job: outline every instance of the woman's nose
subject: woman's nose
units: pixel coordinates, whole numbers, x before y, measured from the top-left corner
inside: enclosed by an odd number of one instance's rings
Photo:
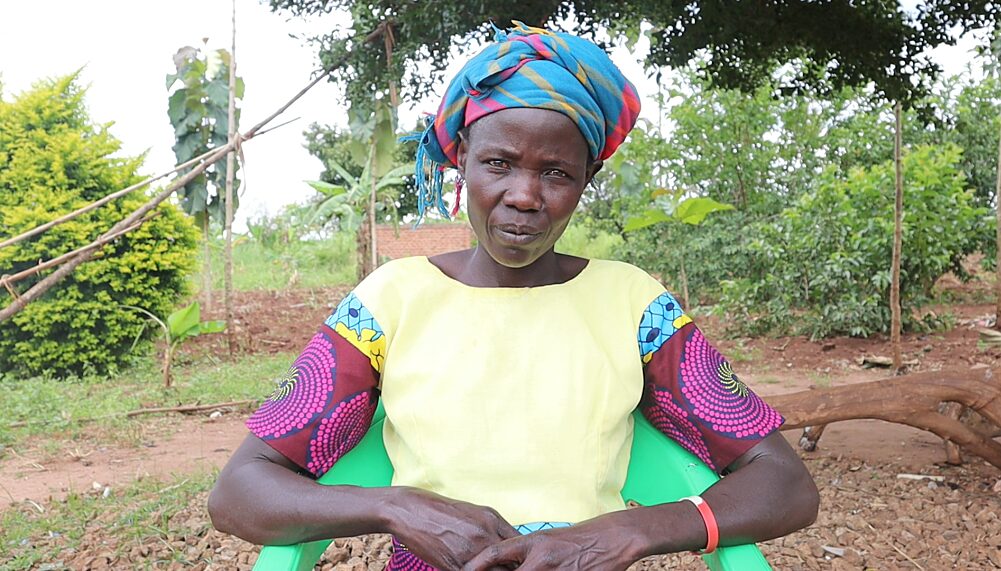
[[[542,186],[540,177],[532,173],[526,172],[521,172],[518,176],[509,178],[510,184],[504,195],[504,204],[522,211],[533,211],[542,209]]]

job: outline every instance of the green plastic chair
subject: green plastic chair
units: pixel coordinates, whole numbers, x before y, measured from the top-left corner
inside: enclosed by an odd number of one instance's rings
[[[672,502],[684,497],[699,494],[719,480],[717,474],[694,456],[657,430],[638,411],[633,413],[635,426],[630,463],[621,496],[626,500],[632,500],[644,505]],[[325,485],[351,485],[367,487],[391,486],[393,470],[383,444],[383,425],[385,414],[380,402],[370,428],[360,443],[333,466],[318,482]],[[332,540],[322,540],[286,546],[264,546],[254,567],[254,571],[311,571]],[[701,557],[710,571],[762,571],[772,569],[756,546],[750,544],[720,548],[710,554]]]

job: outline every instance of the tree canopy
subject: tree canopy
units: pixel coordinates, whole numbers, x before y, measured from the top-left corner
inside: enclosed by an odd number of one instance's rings
[[[272,10],[307,16],[338,10],[350,12],[353,23],[316,39],[322,64],[331,68],[341,64],[333,76],[347,86],[350,99],[359,102],[388,87],[390,79],[401,79],[404,96],[419,98],[431,91],[449,62],[449,50],[486,38],[492,32],[488,21],[503,27],[513,18],[536,26],[564,26],[600,42],[623,38],[634,42],[642,32],[651,39],[647,67],[682,66],[697,56],[706,62],[702,72],[719,87],[752,89],[770,76],[776,66],[795,62],[795,69],[778,88],[785,91],[828,90],[873,82],[877,94],[889,99],[909,102],[924,93],[940,69],[926,54],[927,48],[954,43],[958,33],[995,24],[1001,8],[991,1],[924,0],[911,10],[905,10],[892,0],[860,0],[727,2],[719,0],[470,0],[464,2],[427,0],[267,0]],[[418,62],[430,63],[429,73]]]

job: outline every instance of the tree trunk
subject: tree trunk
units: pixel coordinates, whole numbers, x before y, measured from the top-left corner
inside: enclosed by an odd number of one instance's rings
[[[999,134],[998,154],[995,197],[996,223],[996,310],[995,328],[1001,331],[1001,134]]]
[[[940,402],[957,402],[977,412],[996,428],[1001,426],[1001,385],[998,381],[1001,369],[949,369],[940,371],[911,374],[869,382],[767,397],[766,401],[787,419],[783,431],[853,419],[876,419],[907,425],[932,432],[941,438],[956,443],[967,452],[979,456],[996,467],[1001,468],[1001,445],[990,437],[996,430],[977,430],[938,411]]]
[[[690,309],[690,305],[688,285],[687,275],[685,266],[684,255],[680,259],[680,275],[682,283],[682,293],[684,301],[684,309]]]
[[[902,117],[901,105],[898,101],[895,107],[895,137],[894,142],[895,182],[894,232],[891,268],[890,306],[891,312],[891,342],[894,373],[899,374],[902,366],[901,345],[901,314],[900,291],[900,272],[902,241],[903,189],[902,161],[901,157],[902,135]]]
[[[369,207],[370,250],[370,265],[368,273],[374,271],[378,266],[377,234],[376,217],[376,185],[375,176],[371,176],[371,189]],[[373,164],[371,170],[374,174],[374,163],[375,151],[373,148],[372,157]]]
[[[226,170],[225,209],[224,289],[227,341],[230,357],[236,353],[235,320],[233,301],[232,227],[234,215],[235,148],[227,154]],[[230,56],[229,75],[228,126],[228,141],[230,145],[234,144],[237,131],[235,113],[236,71],[236,0],[232,1],[232,44]]]
[[[212,272],[209,217],[206,212],[202,222],[203,250],[202,287],[202,305],[206,311],[211,311],[212,307]]]
[[[370,266],[372,258],[369,249],[371,245],[371,240],[369,235],[371,231],[370,218],[367,212],[363,213],[361,224],[357,230],[356,239],[357,279],[360,283],[373,270]]]

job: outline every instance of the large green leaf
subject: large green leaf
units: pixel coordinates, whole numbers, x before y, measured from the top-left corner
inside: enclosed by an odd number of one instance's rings
[[[735,209],[732,205],[721,203],[710,198],[704,197],[693,197],[685,200],[680,203],[674,213],[673,218],[678,221],[692,225],[699,225],[710,213]]]
[[[172,342],[178,342],[190,336],[197,335],[199,330],[200,318],[200,306],[197,301],[172,313],[168,316],[166,321],[168,326],[169,334]]]
[[[311,187],[327,197],[333,197],[341,195],[347,192],[347,188],[342,185],[337,185],[323,181],[304,181]]]
[[[660,223],[672,221],[673,218],[661,210],[655,209],[650,209],[645,211],[638,216],[629,219],[623,229],[626,233],[637,230]]]
[[[375,127],[371,138],[372,170],[373,177],[377,180],[388,173],[393,167],[394,161],[394,153],[397,141],[391,107],[383,98],[377,102],[375,114]]]
[[[178,89],[168,100],[168,116],[172,125],[176,126],[181,122],[185,115],[186,89]]]

